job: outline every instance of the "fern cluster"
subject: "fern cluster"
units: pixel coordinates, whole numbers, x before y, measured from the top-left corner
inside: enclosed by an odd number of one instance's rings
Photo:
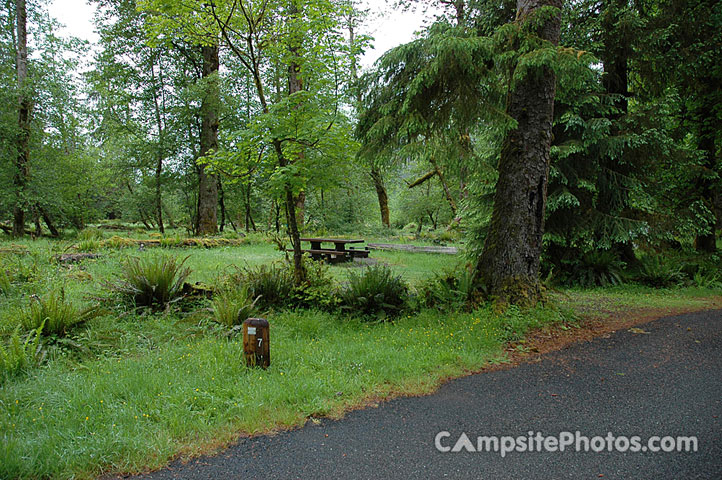
[[[390,268],[384,265],[375,265],[365,269],[360,273],[350,272],[347,286],[339,291],[339,297],[342,310],[364,316],[383,314],[392,316],[400,313],[407,305],[409,291],[407,285],[401,277],[394,274]]]
[[[81,308],[66,300],[63,288],[51,291],[42,297],[33,295],[29,306],[23,313],[21,320],[23,327],[27,330],[35,330],[46,336],[64,337],[74,328],[101,314],[102,310],[97,306]]]
[[[45,355],[42,345],[42,331],[43,325],[41,324],[39,328],[33,330],[23,337],[20,330],[20,324],[16,327],[11,336],[7,347],[0,341],[0,383],[9,378],[18,375],[39,364],[43,361]]]
[[[173,256],[160,254],[143,258],[131,257],[124,262],[121,267],[120,278],[114,283],[107,285],[110,289],[139,306],[155,307],[164,306],[183,295],[183,284],[192,271],[183,265],[189,257],[179,260]]]

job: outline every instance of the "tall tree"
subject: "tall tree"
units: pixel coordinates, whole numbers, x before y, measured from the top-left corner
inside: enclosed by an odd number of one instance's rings
[[[643,44],[639,13],[629,2],[613,0],[601,2],[587,0],[569,3],[563,13],[561,44],[578,49],[582,61],[560,71],[554,112],[555,120],[553,132],[552,159],[545,226],[545,257],[554,267],[559,278],[576,275],[582,258],[597,258],[598,251],[609,251],[603,258],[620,259],[628,265],[637,262],[632,241],[650,237],[650,216],[645,208],[645,181],[652,170],[653,159],[661,157],[661,147],[655,147],[664,129],[651,125],[638,103],[628,104],[635,89],[631,68],[638,45]]]
[[[219,121],[218,110],[220,98],[218,71],[219,71],[219,45],[209,45],[201,46],[203,62],[202,75],[205,83],[201,109],[200,157],[211,154],[218,150],[218,135]],[[206,172],[210,167],[204,164],[198,165],[199,184],[197,222],[196,232],[202,235],[214,234],[217,232],[218,180],[217,175]]]
[[[25,0],[16,0],[17,44],[17,58],[16,62],[18,101],[18,118],[17,151],[14,180],[16,195],[13,218],[13,224],[12,233],[14,237],[24,235],[26,202],[25,191],[29,176],[30,161],[31,103],[31,96],[28,90],[28,58],[27,35],[27,9]]]
[[[475,266],[475,279],[503,301],[518,302],[536,301],[540,292],[538,278],[542,243],[549,165],[554,100],[556,88],[556,77],[551,65],[546,62],[532,62],[523,65],[523,70],[515,74],[515,80],[507,100],[507,114],[515,121],[515,126],[507,132],[503,140],[491,222],[482,253]],[[518,0],[516,25],[529,36],[528,40],[538,47],[531,52],[539,55],[545,50],[551,53],[559,42],[562,0]]]
[[[85,219],[94,217],[97,213],[94,207],[99,190],[90,181],[102,181],[101,168],[87,170],[92,163],[82,126],[87,124],[80,83],[76,75],[81,59],[81,52],[87,51],[87,44],[73,37],[61,37],[57,35],[58,23],[49,16],[42,3],[6,1],[0,4],[0,152],[3,182],[0,188],[0,208],[4,220],[10,217],[11,227],[2,226],[3,230],[19,235],[28,230],[25,224],[32,221],[35,225],[34,235],[41,235],[46,225],[52,236],[58,236],[63,225],[69,223],[82,225]],[[23,18],[18,18],[18,8],[26,10]],[[20,23],[20,36],[25,39],[18,43],[18,23]],[[21,42],[25,44],[22,52],[18,51]],[[85,178],[85,182],[77,182],[77,178]],[[24,217],[21,222],[16,213]],[[71,174],[79,177],[70,179]]]
[[[715,201],[722,187],[722,163],[718,152],[720,147],[720,125],[722,121],[722,90],[719,86],[722,82],[722,3],[714,0],[661,0],[649,23],[652,30],[651,47],[643,64],[643,74],[652,91],[659,94],[665,94],[671,91],[680,96],[682,101],[675,115],[679,128],[696,147],[699,159],[693,170],[694,175],[687,202],[696,205],[699,228],[696,233],[695,244],[698,251],[710,253],[716,251],[716,237],[715,230],[718,220],[715,216]]]

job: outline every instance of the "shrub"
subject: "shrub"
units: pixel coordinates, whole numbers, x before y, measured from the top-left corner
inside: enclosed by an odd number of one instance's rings
[[[28,369],[41,363],[44,357],[41,340],[41,332],[43,325],[32,331],[23,340],[20,333],[20,325],[17,326],[10,338],[9,344],[6,348],[0,341],[0,382],[19,374]]]
[[[293,302],[293,296],[295,291],[293,276],[291,270],[284,266],[276,264],[262,265],[253,268],[247,268],[242,270],[238,276],[238,282],[246,285],[249,293],[252,297],[257,299],[260,308],[265,309],[272,307],[277,307],[290,306]]]
[[[300,286],[295,284],[292,264],[275,263],[248,268],[239,269],[225,279],[221,288],[225,290],[237,288],[239,284],[248,289],[249,298],[256,298],[259,309],[296,307],[307,308],[317,308],[323,310],[331,310],[338,306],[339,299],[335,294],[335,283],[329,272],[329,268],[326,263],[313,261],[308,257],[304,257],[304,266],[306,270],[306,279]]]
[[[683,276],[680,265],[676,267],[664,261],[660,256],[643,256],[640,260],[639,272],[637,278],[639,282],[652,287],[658,288],[676,285],[683,280]]]
[[[416,223],[412,222],[403,226],[402,230],[406,233],[414,233],[418,230],[418,226]]]
[[[339,299],[335,292],[335,283],[329,272],[329,265],[322,261],[313,261],[308,257],[304,257],[304,264],[306,271],[306,280],[302,285],[294,287],[293,299],[292,301],[294,306],[316,308],[323,310],[332,310],[338,306]],[[289,266],[290,275],[292,275],[292,266]]]
[[[447,229],[442,232],[438,237],[439,242],[445,242],[443,243],[449,242],[451,243],[459,241],[461,237],[461,233],[456,229]]]
[[[168,255],[156,255],[143,258],[131,257],[121,265],[120,279],[115,283],[109,285],[110,290],[116,292],[129,299],[139,306],[163,306],[183,295],[183,284],[190,274],[191,270],[183,266],[189,256],[179,261],[176,257]]]
[[[42,297],[33,295],[28,309],[24,310],[21,320],[24,329],[38,331],[46,336],[62,337],[68,334],[72,329],[89,320],[99,315],[102,311],[97,307],[92,307],[81,309],[66,301],[64,291],[62,289],[52,291]]]
[[[214,319],[219,323],[228,327],[231,327],[242,324],[244,320],[254,315],[258,298],[252,299],[250,295],[247,286],[243,286],[235,289],[229,288],[225,288],[219,291],[213,299],[212,304]]]
[[[227,239],[241,239],[246,236],[241,232],[238,232],[233,230],[227,229],[226,229],[220,234],[222,238]]]
[[[4,291],[7,292],[13,283],[24,283],[34,281],[40,274],[46,265],[43,264],[48,261],[35,252],[30,255],[12,255],[8,257],[4,255],[0,255],[0,292]]]
[[[408,287],[400,276],[395,276],[389,267],[382,265],[377,265],[366,268],[360,273],[350,272],[348,286],[340,291],[339,296],[342,309],[363,315],[371,315],[383,312],[390,315],[395,315],[399,313],[406,307],[408,296]]]
[[[459,310],[468,309],[472,302],[474,293],[473,271],[467,268],[463,268],[441,274],[435,274],[433,278],[425,282],[420,286],[419,291],[420,302],[422,306],[429,308],[437,307],[441,310]]]
[[[624,270],[625,263],[618,258],[614,252],[602,250],[593,250],[583,254],[579,259],[565,262],[567,272],[566,277],[566,283],[585,287],[618,285],[624,283]]]

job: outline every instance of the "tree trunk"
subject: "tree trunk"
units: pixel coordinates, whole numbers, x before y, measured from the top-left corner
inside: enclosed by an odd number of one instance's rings
[[[203,78],[206,82],[201,108],[200,156],[204,156],[218,149],[218,135],[219,121],[217,112],[219,100],[218,74],[219,64],[219,46],[202,46],[203,64]],[[202,164],[198,166],[199,182],[197,229],[198,235],[212,235],[217,233],[218,180],[216,175],[206,173],[207,166]]]
[[[60,233],[54,224],[52,218],[46,208],[41,206],[38,206],[39,211],[50,232],[53,237],[59,237]]]
[[[274,214],[275,220],[275,231],[277,235],[280,231],[280,207],[277,201],[274,201],[273,210],[274,208],[275,216]]]
[[[30,140],[31,102],[30,97],[26,91],[28,71],[27,33],[27,13],[25,0],[16,0],[17,51],[16,70],[17,76],[17,86],[19,94],[18,103],[18,120],[17,151],[15,166],[14,184],[16,197],[13,212],[13,226],[12,235],[16,237],[24,235],[26,201],[25,196],[25,190],[29,176],[30,158]]]
[[[159,78],[156,82],[155,71],[155,64],[151,65],[151,75],[155,88],[153,94],[153,98],[155,110],[156,124],[158,131],[158,145],[156,155],[155,180],[155,199],[156,219],[160,233],[164,233],[164,229],[162,207],[162,192],[161,177],[162,173],[165,142],[164,139],[164,128],[161,110],[158,96],[162,94],[162,67],[160,61],[160,55],[158,55]]]
[[[41,237],[43,233],[42,229],[42,225],[40,220],[40,216],[37,205],[33,208],[32,213],[33,219],[35,227],[35,232],[34,234],[36,238],[37,238]]]
[[[147,230],[152,230],[153,228],[150,221],[142,208],[139,207],[138,211],[141,222]]]
[[[305,191],[301,191],[295,198],[295,205],[296,217],[299,228],[299,230],[303,229],[305,222],[305,209],[306,195]]]
[[[164,229],[162,207],[162,200],[161,177],[162,172],[163,158],[162,154],[159,150],[156,163],[155,176],[155,200],[156,218],[158,226],[160,233],[164,233]]]
[[[291,184],[287,180],[285,188],[285,197],[288,219],[289,233],[292,241],[294,264],[294,279],[297,286],[305,281],[306,277],[306,273],[303,265],[303,261],[300,238],[300,233],[299,224],[297,220],[296,207],[298,199],[294,198]],[[289,53],[293,59],[288,66],[288,91],[289,97],[294,94],[303,90],[303,82],[300,76],[300,66],[295,59],[300,58],[300,38],[295,38],[289,46]],[[279,160],[279,164],[282,168],[288,165],[288,161],[283,154],[280,141],[276,141],[275,146]],[[292,1],[289,8],[290,20],[293,21],[295,16],[301,13],[296,2]],[[299,196],[303,201],[302,206],[305,202],[305,196],[304,192],[300,192]],[[303,153],[299,153],[299,159],[302,158]],[[301,218],[301,225],[303,221]]]
[[[226,220],[226,210],[225,203],[224,192],[222,184],[220,177],[217,177],[218,201],[221,216],[220,220],[219,231],[223,233],[224,229]]]
[[[371,166],[370,175],[376,190],[380,211],[382,224],[389,229],[390,226],[390,215],[388,203],[388,197],[387,193],[380,170],[373,166]]]
[[[244,224],[246,232],[249,233],[251,226],[251,207],[250,203],[251,199],[251,186],[249,182],[246,186],[244,193]]]
[[[508,95],[507,112],[517,123],[517,127],[506,134],[502,146],[499,164],[499,177],[497,183],[491,222],[482,253],[476,264],[474,275],[478,286],[486,288],[488,293],[496,297],[498,301],[527,304],[536,302],[540,294],[538,277],[543,233],[556,79],[553,71],[547,67],[537,67],[536,71],[529,71]],[[551,6],[561,9],[562,0],[517,0],[517,23],[534,23],[534,14],[542,7]],[[537,19],[535,33],[545,40],[558,44],[560,32],[560,11],[541,22]]]
[[[290,184],[286,182],[285,189],[285,203],[288,228],[293,250],[294,272],[294,281],[297,286],[305,281],[306,276],[303,261],[300,237],[300,232],[298,226],[296,214],[296,202]],[[275,141],[277,156],[278,154],[279,164],[282,168],[288,165],[288,161],[285,158],[281,150],[281,146],[280,141]]]

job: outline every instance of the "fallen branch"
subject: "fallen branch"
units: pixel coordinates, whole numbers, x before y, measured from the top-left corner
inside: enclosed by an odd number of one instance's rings
[[[115,236],[100,242],[100,247],[111,248],[136,247],[140,249],[154,247],[196,247],[213,248],[225,246],[239,246],[245,243],[244,239],[210,238],[170,238],[160,239],[156,238],[148,239],[137,239]]]
[[[422,184],[436,175],[437,175],[437,170],[433,170],[411,183],[408,183],[408,188],[413,188],[417,186]]]
[[[102,256],[98,254],[88,253],[78,253],[74,254],[64,254],[56,255],[52,258],[61,263],[77,263],[83,260],[88,259],[94,259]]]

